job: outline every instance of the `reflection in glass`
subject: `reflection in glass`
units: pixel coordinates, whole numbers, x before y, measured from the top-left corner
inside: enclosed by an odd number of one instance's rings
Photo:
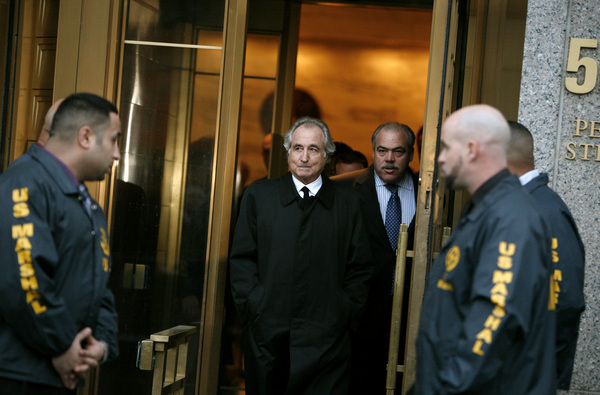
[[[121,357],[100,369],[99,394],[147,394],[151,392],[153,372],[136,369],[137,344],[154,333],[179,325],[201,325],[201,307],[203,301],[209,210],[216,124],[221,51],[164,46],[164,43],[204,45],[221,45],[224,1],[198,2],[194,5],[188,1],[139,1],[130,1],[126,32],[126,40],[157,41],[163,45],[125,43],[121,81],[120,116],[122,122],[121,159],[117,167],[113,194],[112,227],[111,232],[113,264],[111,282],[119,315],[119,336]],[[189,345],[185,394],[194,394],[198,367],[199,329]]]
[[[271,131],[272,108],[273,104],[272,99],[276,84],[277,61],[280,37],[276,35],[255,34],[249,33],[247,37],[245,67],[238,147],[237,167],[235,193],[232,218],[234,225],[237,214],[237,208],[240,202],[244,189],[253,182],[267,177],[269,151],[264,152],[263,147]],[[225,314],[223,323],[219,384],[219,394],[224,395],[244,394],[243,361],[241,338],[241,325],[234,307],[228,281],[225,296]]]

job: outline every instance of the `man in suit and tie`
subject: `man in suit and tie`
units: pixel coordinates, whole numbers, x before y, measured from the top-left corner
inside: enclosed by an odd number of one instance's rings
[[[413,245],[416,207],[416,195],[418,180],[409,167],[414,153],[415,134],[408,126],[397,122],[381,124],[372,134],[373,163],[370,167],[332,178],[338,182],[356,190],[362,195],[366,203],[365,217],[375,268],[365,312],[353,339],[351,369],[352,368],[350,394],[376,394],[385,392],[386,368],[388,354],[391,317],[392,297],[397,244],[400,223],[409,224],[409,248]],[[403,359],[403,344],[401,344],[399,362]],[[405,278],[409,278],[410,264],[407,261],[407,274]],[[409,287],[405,283],[405,295],[408,295]],[[408,301],[408,297],[404,297],[405,305]]]

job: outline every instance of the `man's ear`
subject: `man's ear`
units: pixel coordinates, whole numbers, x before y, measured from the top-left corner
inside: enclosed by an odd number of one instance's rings
[[[471,161],[475,160],[479,155],[481,147],[479,142],[474,140],[471,140],[467,142],[467,158],[470,162]]]
[[[79,145],[83,148],[87,150],[91,148],[95,144],[96,136],[92,129],[88,126],[84,126],[79,129],[77,136],[77,140]]]

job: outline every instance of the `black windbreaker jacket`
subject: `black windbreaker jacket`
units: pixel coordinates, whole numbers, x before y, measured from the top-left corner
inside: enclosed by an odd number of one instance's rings
[[[39,146],[33,145],[27,153],[12,164],[0,177],[0,377],[61,387],[62,383],[51,362],[51,358],[62,354],[69,348],[77,332],[87,326],[92,328],[94,338],[108,343],[110,359],[118,355],[117,332],[117,316],[112,293],[107,287],[111,264],[106,220],[102,209],[93,201],[90,217],[83,204],[83,197],[55,158]]]
[[[517,178],[506,173],[458,222],[453,233],[440,252],[430,272],[422,310],[417,345],[417,376],[414,389],[416,394],[555,394],[556,388],[554,354],[555,318],[548,305],[549,299],[551,267],[549,227],[539,213],[533,200],[521,186]]]

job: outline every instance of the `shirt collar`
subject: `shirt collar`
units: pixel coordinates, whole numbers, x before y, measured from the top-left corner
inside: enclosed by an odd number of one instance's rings
[[[40,147],[42,149],[52,158],[56,161],[63,170],[68,177],[72,184],[76,187],[80,184],[80,183],[75,176],[71,170],[57,157],[54,154],[47,150],[42,146],[38,144]]]
[[[529,182],[540,175],[539,171],[536,169],[534,169],[526,173],[519,177],[519,182],[520,180],[521,185],[525,185]]]
[[[300,196],[303,196],[303,193],[301,193],[301,189],[306,186],[309,190],[309,196],[315,196],[318,192],[322,186],[323,182],[321,174],[316,180],[311,183],[306,185],[304,184],[300,181],[292,174],[292,179],[293,181],[297,191]]]
[[[412,191],[414,187],[411,175],[407,168],[407,170],[403,178],[396,184],[400,188],[406,189]],[[374,171],[375,183],[376,187],[385,187],[386,183],[379,177],[376,171]]]

